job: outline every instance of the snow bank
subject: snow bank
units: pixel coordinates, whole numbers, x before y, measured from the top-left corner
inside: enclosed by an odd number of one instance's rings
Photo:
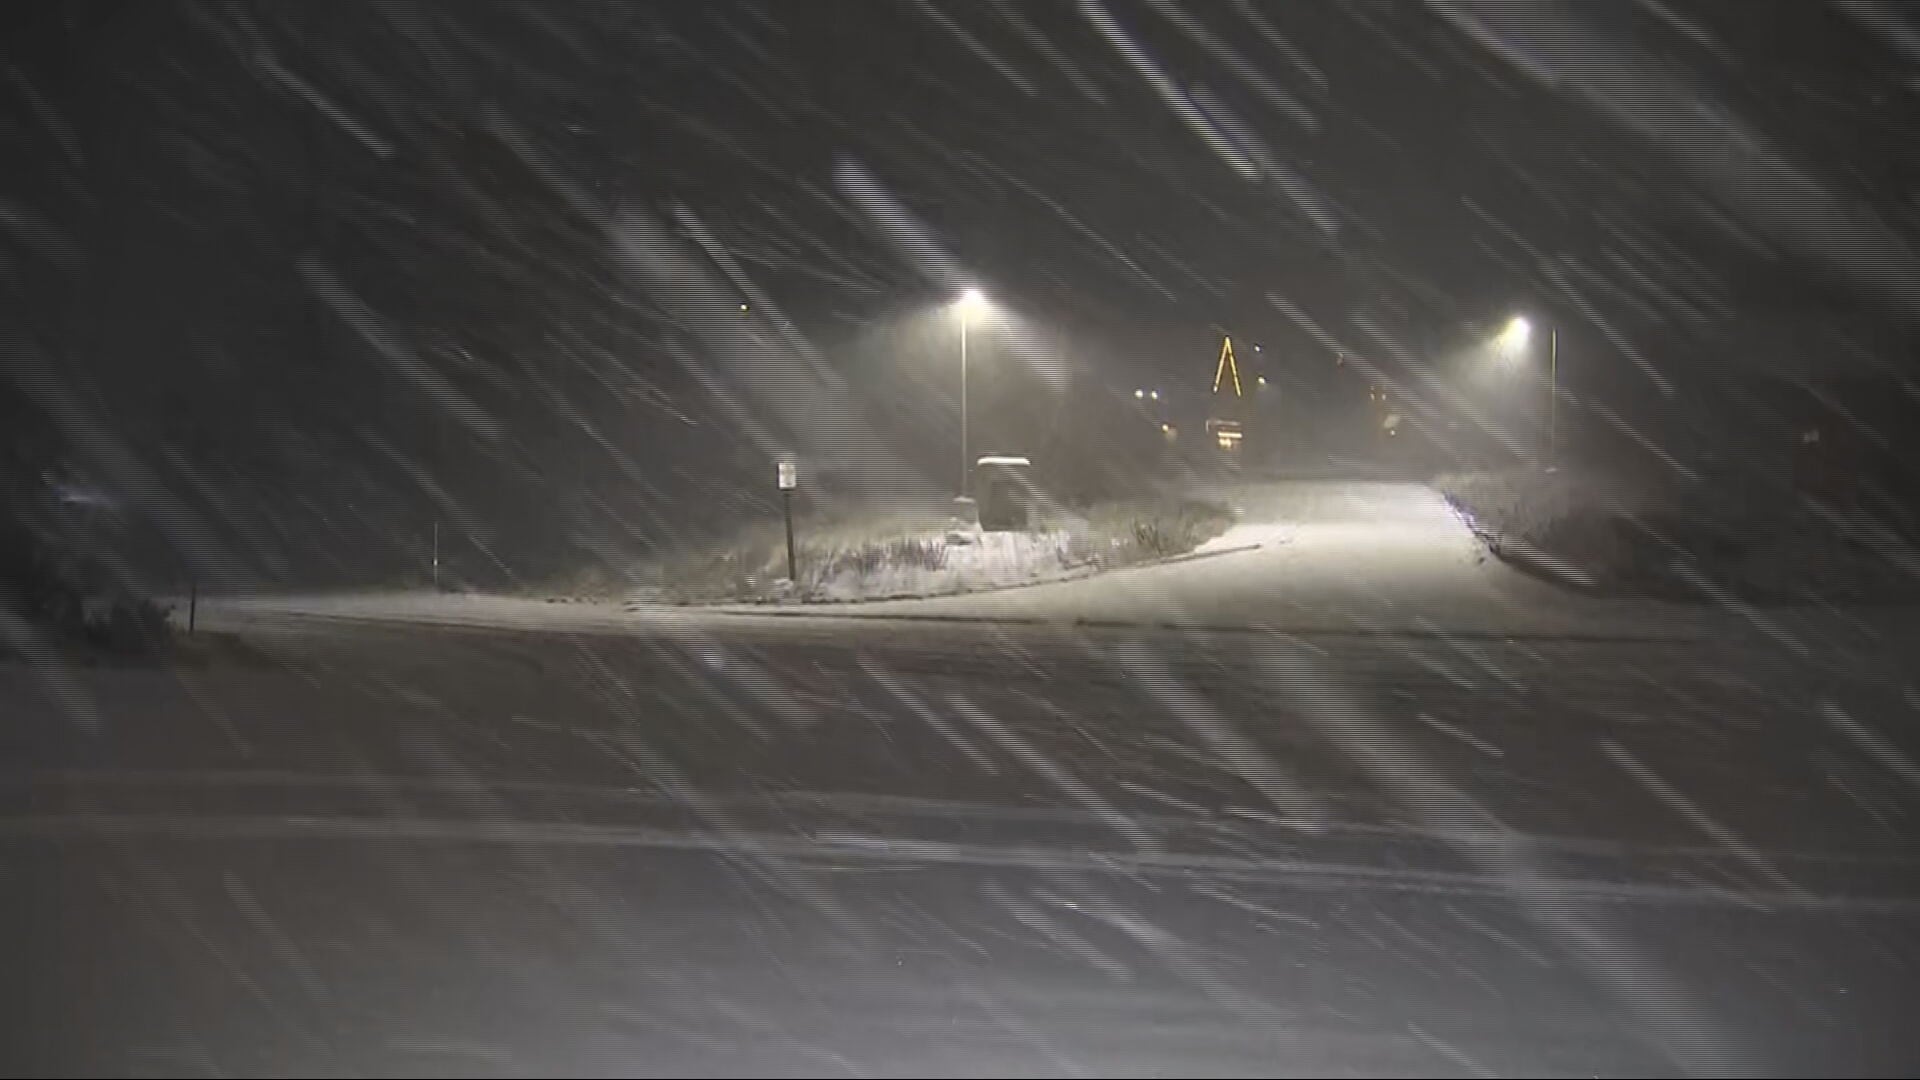
[[[1291,540],[1296,530],[1295,525],[1279,522],[1239,522],[1220,534],[1197,545],[1193,550],[1193,555],[1211,555],[1282,544]]]
[[[1911,542],[1870,520],[1821,508],[1780,487],[1727,478],[1666,484],[1626,482],[1615,476],[1589,472],[1548,473],[1517,471],[1440,476],[1433,483],[1494,553],[1516,566],[1594,592],[1656,596],[1678,600],[1739,600],[1765,603],[1920,602],[1920,557]]]
[[[1105,569],[1184,555],[1217,538],[1232,522],[1224,508],[1183,498],[1160,498],[1100,505],[1084,515],[1046,510],[1030,531],[988,533],[975,524],[927,518],[845,519],[820,528],[809,522],[800,532],[798,582],[788,582],[784,539],[760,536],[658,566],[627,597],[687,603],[730,602],[833,602],[937,596],[1061,580]]]
[[[806,599],[826,601],[846,601],[893,597],[930,596],[1060,579],[1093,568],[1084,555],[1077,555],[1073,536],[1065,530],[1032,533],[965,530],[884,545],[870,545],[830,556],[807,583]]]

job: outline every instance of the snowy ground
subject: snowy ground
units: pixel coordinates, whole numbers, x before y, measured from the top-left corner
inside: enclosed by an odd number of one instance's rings
[[[1652,641],[1420,633],[1388,636],[859,619],[827,606],[767,614],[422,595],[208,602],[201,626],[244,636],[252,658],[193,669],[0,669],[9,805],[0,827],[0,920],[22,927],[13,1061],[80,1073],[196,1072],[611,1074],[647,1069],[846,1072],[1271,1074],[1275,1061],[1319,1073],[1478,1074],[1908,1073],[1918,1051],[1906,1015],[1920,986],[1920,899],[1913,890],[1920,750],[1908,650],[1844,648],[1817,664],[1764,637],[1718,632]],[[1083,589],[1149,581],[1165,603],[1218,622],[1234,596],[1263,597],[1270,624],[1287,622],[1285,575],[1375,564],[1374,581],[1448,572],[1447,552],[1422,564],[1406,537],[1451,538],[1417,488],[1319,488],[1275,497],[1303,520],[1285,544],[940,604],[1018,596],[1085,613]],[[1380,615],[1349,574],[1346,602]],[[1570,608],[1592,603],[1520,578]]]
[[[794,620],[816,614],[846,619],[978,621],[1009,625],[1065,625],[1250,630],[1286,634],[1420,634],[1438,638],[1565,637],[1688,640],[1741,637],[1788,643],[1797,651],[1881,648],[1890,635],[1909,641],[1920,611],[1896,607],[1763,609],[1737,604],[1676,603],[1635,595],[1602,596],[1567,589],[1497,559],[1437,492],[1415,483],[1315,481],[1257,485],[1209,494],[1235,506],[1240,518],[1228,531],[1180,557],[1151,564],[1007,589],[855,604],[756,604],[688,606],[614,596],[593,604],[477,596],[387,595],[262,598],[267,609],[345,618],[398,618],[534,628],[620,628],[704,632],[713,618]],[[251,601],[226,604],[243,611]]]
[[[662,562],[644,572],[653,582],[629,592],[626,599],[641,602],[839,603],[953,595],[1080,578],[1102,571],[1187,555],[1203,544],[1208,553],[1226,549],[1217,534],[1232,523],[1222,507],[1170,496],[1098,506],[1083,514],[1058,511],[1042,514],[1029,531],[990,532],[962,521],[928,514],[871,517],[848,513],[828,522],[803,522],[797,534],[798,584],[787,581],[784,539],[761,531],[718,546],[715,550]],[[1260,542],[1241,538],[1236,546]]]
[[[867,566],[846,559],[830,561],[830,575],[810,581],[806,599],[816,601],[851,601],[895,597],[931,596],[1055,580],[1092,572],[1096,567],[1072,533],[1065,530],[1037,532],[987,532],[972,529],[927,535],[921,541],[933,555],[922,563],[882,558]]]
[[[1239,522],[1189,550],[1135,561],[1102,559],[1099,545],[1089,540],[1085,529],[994,533],[970,531],[965,542],[955,544],[953,532],[932,539],[941,545],[941,565],[934,567],[885,564],[870,573],[850,568],[814,585],[808,599],[818,601],[865,601],[904,598],[928,598],[1079,579],[1109,568],[1139,568],[1161,562],[1249,551],[1286,542],[1294,527],[1282,522]],[[1119,543],[1117,537],[1109,543],[1109,551]]]
[[[1914,891],[1920,712],[1906,637],[1710,606],[1599,599],[1556,588],[1493,559],[1437,493],[1415,484],[1315,482],[1234,491],[1240,523],[1188,558],[1036,587],[894,603],[720,608],[413,594],[205,601],[200,625],[249,643],[196,668],[0,668],[0,756],[12,769],[0,845],[0,921],[31,927],[20,969],[45,974],[21,1006],[24,1060],[74,1072],[127,1073],[159,1053],[227,1072],[387,1072],[426,1053],[507,1072],[631,1072],[630,1064],[790,1066],[796,1055],[847,1071],[1160,1072],[1271,1073],[1274,1060],[1331,1072],[1518,1074],[1907,1073],[1920,1050],[1904,1017],[1920,987],[1920,895]]]
[[[1657,596],[1673,600],[1761,603],[1920,603],[1920,555],[1911,542],[1860,515],[1825,511],[1787,490],[1723,480],[1680,483],[1627,482],[1610,475],[1579,471],[1553,473],[1515,471],[1444,476],[1435,483],[1492,550],[1513,564],[1575,588],[1603,594]]]
[[[1571,594],[1500,563],[1436,492],[1422,484],[1378,481],[1298,481],[1244,486],[1224,493],[1239,514],[1235,527],[1192,553],[1201,557],[1022,590],[862,605],[861,614],[1128,625],[1256,628],[1296,631],[1528,634],[1651,635],[1688,632],[1666,605],[1644,600],[1574,602]]]
[[[1257,549],[1287,543],[1294,534],[1295,526],[1283,521],[1238,521],[1221,534],[1198,545],[1191,553],[1196,556],[1225,554]]]

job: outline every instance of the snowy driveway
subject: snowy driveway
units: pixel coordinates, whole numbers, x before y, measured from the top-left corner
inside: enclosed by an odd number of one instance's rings
[[[1691,615],[1649,602],[1607,602],[1577,597],[1524,575],[1494,559],[1438,493],[1425,485],[1407,482],[1313,480],[1244,485],[1221,493],[1239,511],[1236,525],[1188,558],[1080,579],[992,593],[861,605],[857,615],[1326,632],[1393,632],[1540,635],[1658,636],[1685,633]]]

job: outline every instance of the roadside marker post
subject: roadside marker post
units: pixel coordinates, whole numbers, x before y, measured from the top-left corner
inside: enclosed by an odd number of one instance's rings
[[[782,461],[778,463],[777,476],[778,486],[782,494],[788,571],[788,579],[794,588],[798,588],[797,564],[793,520],[792,499],[798,482],[797,463],[790,461]]]

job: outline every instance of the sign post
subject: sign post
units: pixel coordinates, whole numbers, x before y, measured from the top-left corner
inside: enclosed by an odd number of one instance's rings
[[[790,461],[780,461],[778,465],[777,478],[783,501],[788,572],[788,581],[798,588],[797,564],[794,534],[792,504],[793,494],[797,486],[797,463]]]

